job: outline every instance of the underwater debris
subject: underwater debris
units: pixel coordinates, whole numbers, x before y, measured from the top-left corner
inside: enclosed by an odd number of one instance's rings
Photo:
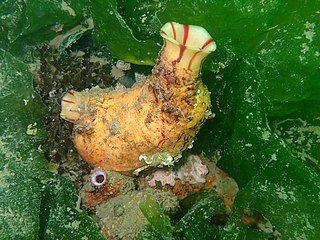
[[[202,189],[214,189],[219,197],[231,208],[233,204],[235,196],[239,189],[237,184],[234,179],[233,179],[220,169],[211,161],[196,155],[190,155],[187,159],[186,163],[176,170],[170,169],[160,169],[145,177],[145,184],[150,187],[164,189],[171,188],[173,193],[180,199],[189,195]]]
[[[182,166],[176,173],[176,178],[180,179],[183,183],[189,182],[190,184],[205,183],[206,181],[206,176],[209,172],[207,166],[203,164],[200,157],[196,155],[192,155],[188,157],[188,159],[187,163]]]
[[[156,186],[156,182],[160,182],[163,187],[167,184],[171,186],[174,186],[176,182],[174,181],[179,178],[183,184],[187,182],[191,184],[197,184],[206,182],[205,178],[208,173],[208,169],[206,165],[202,164],[200,157],[196,155],[192,155],[188,157],[188,158],[186,163],[181,167],[177,171],[160,169],[155,172],[151,175],[149,175],[146,179],[147,184],[152,187]]]
[[[148,176],[145,179],[148,186],[153,187],[157,186],[157,184],[161,184],[161,186],[169,185],[170,186],[174,186],[176,182],[176,180],[175,173],[169,169],[163,170],[165,169],[160,169]]]
[[[276,230],[275,228],[268,219],[267,219],[259,212],[253,209],[245,209],[243,210],[242,223],[252,228],[256,228],[265,233],[271,235],[276,239],[281,239],[281,233]]]
[[[162,206],[165,212],[174,212],[179,205],[176,196],[172,193],[159,190],[149,189],[141,191],[131,191],[125,194],[119,195],[96,207],[96,217],[102,233],[106,239],[132,239],[149,223],[139,207],[139,204],[145,202],[148,196],[152,196],[155,201]]]

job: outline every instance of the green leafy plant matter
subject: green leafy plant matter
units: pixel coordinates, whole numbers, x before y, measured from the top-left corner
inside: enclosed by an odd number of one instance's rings
[[[180,201],[179,209],[170,217],[176,221],[173,223],[161,205],[150,196],[147,196],[145,202],[140,203],[140,209],[148,220],[150,224],[138,234],[137,239],[152,239],[156,237],[156,239],[192,239],[196,240],[209,239],[216,239],[216,238],[220,231],[219,226],[211,223],[214,217],[224,215],[227,213],[226,207],[218,197],[216,193],[213,189],[209,189],[205,190],[202,190],[187,197]]]
[[[26,54],[30,49],[30,45],[40,44],[60,34],[65,32],[82,21],[85,11],[85,1],[76,2],[68,0],[65,1],[55,0],[53,1],[4,1],[0,7],[0,13],[1,17],[0,22],[1,26],[0,31],[0,41],[2,48],[8,50],[14,55],[26,58]]]
[[[0,110],[0,190],[0,231],[1,239],[69,239],[75,237],[79,239],[102,239],[97,226],[88,215],[77,206],[78,195],[72,183],[68,180],[55,174],[50,173],[48,163],[45,159],[41,150],[41,146],[46,136],[43,120],[47,110],[39,97],[33,89],[33,77],[30,68],[18,58],[24,58],[28,55],[21,55],[21,50],[31,46],[26,45],[23,35],[35,32],[34,40],[44,39],[42,28],[49,27],[48,23],[60,18],[65,15],[60,7],[61,13],[55,8],[57,14],[56,19],[48,18],[41,21],[32,18],[38,18],[37,11],[27,9],[40,8],[40,13],[51,15],[47,12],[52,10],[51,6],[43,3],[13,3],[8,1],[1,4],[0,12],[2,24],[0,34],[4,49],[0,49],[0,97],[1,101]],[[15,44],[23,46],[18,52],[12,51]],[[19,24],[11,27],[11,20]],[[50,4],[62,4],[62,2],[50,2]],[[8,50],[16,53],[17,57],[11,54]],[[67,23],[73,23],[64,18]],[[31,22],[36,20],[37,24]]]
[[[0,94],[1,102],[0,111],[1,115],[0,146],[0,203],[1,221],[0,228],[1,236],[5,239],[25,237],[31,239],[36,237],[39,230],[39,214],[41,202],[41,196],[40,179],[44,176],[43,172],[47,169],[45,161],[40,156],[39,149],[43,134],[39,117],[41,114],[46,112],[44,107],[34,95],[32,88],[32,77],[26,65],[18,61],[11,55],[3,50],[0,50]],[[37,135],[27,135],[27,131],[30,124],[33,130],[37,131]],[[37,106],[34,110],[32,106]]]
[[[211,189],[206,190],[202,190],[182,200],[180,204],[181,206],[181,213],[186,212],[177,223],[175,227],[175,234],[176,238],[181,239],[215,239],[219,233],[219,226],[212,224],[212,220],[214,216],[226,214],[226,207],[218,197],[215,191]]]
[[[157,43],[150,39],[142,40],[137,39],[132,31],[125,21],[122,15],[118,11],[119,6],[116,0],[102,1],[94,1],[94,0],[89,3],[92,15],[94,19],[95,27],[93,34],[95,44],[100,45],[107,45],[113,53],[114,57],[130,62],[138,64],[153,65],[157,56],[157,50],[158,48]],[[112,26],[113,32],[110,27],[110,26]],[[145,26],[148,28],[151,26]]]
[[[152,230],[156,232],[162,239],[173,239],[172,236],[172,228],[170,218],[165,214],[163,209],[162,206],[149,195],[147,195],[146,200],[143,202],[139,204],[140,209],[143,213],[152,226]]]
[[[218,165],[232,176],[239,184],[240,190],[226,226],[220,229],[216,239],[261,239],[277,237],[274,232],[244,224],[242,220],[244,209],[253,209],[267,219],[283,239],[320,239],[319,222],[320,208],[319,204],[320,180],[319,174],[320,110],[320,61],[319,14],[317,1],[236,1],[169,0],[159,1],[107,0],[70,1],[66,0],[44,1],[4,1],[0,6],[0,110],[1,116],[0,127],[0,234],[3,239],[69,238],[72,234],[79,239],[90,235],[89,239],[101,239],[97,227],[77,205],[77,193],[69,181],[50,172],[41,150],[45,135],[42,120],[46,113],[46,108],[33,90],[31,70],[23,62],[32,62],[35,48],[61,34],[67,36],[62,48],[66,48],[85,34],[90,34],[91,27],[82,23],[91,16],[95,25],[90,36],[96,46],[106,45],[114,57],[137,64],[153,65],[162,42],[157,33],[162,24],[171,21],[204,26],[217,42],[217,50],[205,62],[202,77],[211,92],[212,103],[216,118],[207,122],[194,145],[194,152],[203,153],[209,157],[220,156]],[[212,210],[208,207],[198,211],[186,210],[182,232],[187,239],[192,239],[192,231],[188,232],[192,225],[194,216],[202,211],[207,213]],[[154,240],[164,230],[159,227],[149,237]],[[149,218],[150,223],[157,223],[156,214]],[[84,26],[78,31],[68,32],[77,26]],[[202,227],[207,226],[207,219],[201,219]]]
[[[0,50],[0,94],[1,102],[0,111],[1,115],[0,128],[0,212],[0,234],[2,239],[38,239],[41,235],[41,239],[69,239],[75,236],[79,238],[102,239],[94,222],[77,205],[78,196],[73,185],[69,180],[49,172],[49,166],[41,151],[41,144],[46,136],[42,120],[46,112],[46,108],[33,90],[31,73],[29,67],[4,50]]]

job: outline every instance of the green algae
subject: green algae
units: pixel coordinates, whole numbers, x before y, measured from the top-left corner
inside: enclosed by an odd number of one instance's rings
[[[66,40],[63,50],[72,46],[73,42],[85,35],[96,46],[107,45],[114,57],[137,64],[153,65],[162,42],[157,33],[161,25],[168,21],[199,25],[207,29],[217,42],[217,51],[206,60],[202,77],[211,92],[212,105],[216,118],[208,121],[201,131],[194,145],[194,152],[206,154],[210,159],[219,156],[218,165],[236,179],[241,188],[226,226],[218,229],[217,239],[266,239],[274,236],[259,229],[252,228],[242,223],[243,210],[249,208],[261,213],[285,239],[319,239],[319,223],[314,220],[319,219],[319,138],[320,94],[319,13],[316,1],[298,1],[291,3],[276,0],[270,1],[170,1],[86,1],[78,2],[58,1],[4,1],[0,8],[0,41],[1,45],[0,92],[1,105],[0,156],[0,213],[3,217],[0,226],[1,235],[4,239],[17,238],[36,239],[39,233],[44,239],[63,238],[66,230],[80,238],[92,234],[97,239],[101,238],[95,225],[77,206],[77,194],[70,182],[48,172],[49,168],[41,151],[41,144],[46,136],[42,120],[47,111],[33,90],[31,71],[22,61],[30,62],[35,48],[61,34],[65,34],[75,26],[81,26],[90,14],[95,25],[91,32],[90,27],[76,33]],[[181,225],[181,234],[188,239],[193,239],[192,225],[198,224],[212,234],[206,218],[196,223],[193,217],[201,213],[210,213],[211,207],[185,209],[185,224]],[[159,239],[165,229],[160,225],[155,229],[143,233],[151,239]],[[165,226],[171,229],[169,221],[166,217]],[[158,221],[155,214],[151,222]],[[193,236],[199,236],[199,232],[195,231]]]

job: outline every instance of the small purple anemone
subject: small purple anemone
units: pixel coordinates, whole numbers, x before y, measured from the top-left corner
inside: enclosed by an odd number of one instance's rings
[[[105,184],[107,180],[107,175],[105,171],[103,169],[99,168],[95,170],[94,170],[91,175],[91,182],[93,186],[99,187]]]

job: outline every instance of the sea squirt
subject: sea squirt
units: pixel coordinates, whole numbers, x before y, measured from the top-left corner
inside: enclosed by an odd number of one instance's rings
[[[170,22],[161,27],[160,34],[164,40],[159,56],[150,76],[143,82],[137,82],[131,89],[121,88],[110,88],[106,89],[94,88],[78,92],[72,90],[65,94],[61,102],[62,108],[60,116],[67,121],[74,123],[74,145],[81,156],[89,163],[94,166],[124,173],[130,173],[148,164],[155,165],[159,164],[166,165],[172,164],[172,160],[191,144],[201,125],[210,111],[210,94],[199,77],[199,72],[203,61],[207,55],[216,49],[216,45],[207,31],[201,27]]]

